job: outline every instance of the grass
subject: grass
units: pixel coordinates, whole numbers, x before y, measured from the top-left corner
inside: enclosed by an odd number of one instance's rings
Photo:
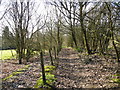
[[[16,51],[14,50],[0,50],[0,60],[12,59],[16,58]],[[13,52],[13,57],[12,55]]]
[[[119,83],[120,85],[120,79],[114,78],[116,79],[111,79],[114,81],[112,82]]]
[[[49,65],[51,66],[46,66],[44,67],[45,69],[46,74],[45,72],[46,80],[46,82],[50,85],[52,85],[55,81],[56,79],[54,74],[52,74],[52,72],[55,68],[55,66],[53,66]],[[36,88],[42,87],[51,88],[48,86],[43,84],[43,82],[42,75],[37,81],[36,85],[33,87]],[[41,74],[42,74],[42,73],[41,72]]]
[[[14,50],[0,50],[0,60],[13,59],[15,59],[17,55],[16,56],[16,51]],[[39,52],[35,51],[34,51],[30,54],[34,56],[35,55],[39,55]],[[25,51],[25,53],[26,53],[26,52]],[[12,54],[13,54],[13,55],[12,56]]]
[[[56,67],[51,65],[49,66],[45,66],[44,69],[45,67],[45,72],[50,72],[54,70],[55,68]]]
[[[54,75],[50,73],[47,73],[45,74],[46,78],[46,82],[51,85],[54,83],[56,79]],[[42,75],[37,81],[36,86],[35,84],[34,88],[45,87],[49,88],[49,86],[43,84]]]
[[[114,78],[112,78],[112,80],[115,84],[116,83],[120,84],[120,78],[117,77],[120,77],[120,74],[114,74],[114,76],[113,74]]]

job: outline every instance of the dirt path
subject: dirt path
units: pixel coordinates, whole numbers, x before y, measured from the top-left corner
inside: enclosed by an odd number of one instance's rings
[[[56,85],[57,88],[71,88],[75,89],[86,88],[113,88],[118,87],[118,84],[112,82],[113,75],[116,73],[116,69],[117,63],[113,62],[114,61],[109,60],[109,64],[108,61],[107,63],[105,58],[102,58],[97,55],[89,55],[91,56],[84,55],[80,55],[80,57],[79,58],[78,53],[71,49],[67,48],[61,51],[59,55],[59,63],[58,67],[56,71],[56,76],[57,80]]]
[[[78,56],[78,53],[72,49],[66,48],[67,49],[62,49],[62,50],[59,55],[59,61],[58,59],[59,64],[56,70],[56,74],[55,75],[57,79],[57,81],[54,85],[58,88],[71,88],[76,90],[76,89],[80,90],[80,88],[111,88],[118,87],[118,84],[114,83],[113,83],[111,79],[115,77],[112,75],[116,74],[117,63],[114,62],[114,60],[107,60],[107,62],[106,63],[106,59],[97,55],[92,55],[88,56],[86,55],[82,55],[82,54]],[[19,90],[16,88],[33,88],[36,83],[36,82],[40,76],[41,69],[40,68],[40,61],[37,57],[36,59],[31,59],[32,61],[26,64],[26,65],[30,65],[29,68],[22,73],[20,73],[14,76],[13,77],[2,82],[3,90]],[[3,78],[9,75],[16,70],[24,67],[25,66],[25,64],[19,65],[18,62],[14,61],[15,60],[11,60],[7,62],[4,62],[2,69],[2,75],[1,77]],[[45,65],[48,65],[50,60],[49,56],[46,56],[45,59]],[[113,90],[112,88],[111,90]]]

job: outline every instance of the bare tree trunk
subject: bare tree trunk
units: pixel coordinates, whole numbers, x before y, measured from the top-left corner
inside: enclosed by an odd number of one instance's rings
[[[42,75],[43,83],[45,86],[46,82],[46,79],[44,67],[44,61],[43,56],[43,52],[41,50],[40,55],[41,65],[42,71]]]
[[[60,35],[60,28],[59,24],[60,24],[58,20],[57,31],[57,41],[58,39],[57,46],[57,56],[58,54],[61,50],[61,46]]]
[[[54,47],[54,54],[55,60],[57,58],[56,49],[55,45]]]
[[[112,18],[112,14],[110,8],[110,6],[107,2],[106,4],[107,8],[109,12],[109,17],[108,17],[110,25],[110,27],[112,35],[112,43],[116,53],[116,56],[119,63],[120,61],[119,59],[120,59],[118,50],[117,49],[116,45],[114,41],[114,31]]]
[[[20,51],[19,56],[19,64],[22,64],[22,56]]]
[[[73,27],[72,34],[73,40],[75,44],[75,47],[78,48],[76,37],[75,28],[76,27],[75,20],[76,22],[75,17],[76,9],[76,5],[74,3],[73,8],[73,18],[74,16],[73,21]]]
[[[11,50],[12,57],[14,57],[13,51]]]
[[[28,62],[30,57],[30,53],[31,54],[29,49],[27,49],[26,54],[26,62]]]
[[[51,65],[55,65],[53,63],[53,59],[51,51],[51,47],[49,50],[50,59],[51,61]]]
[[[91,50],[90,50],[88,42],[86,33],[86,29],[84,28],[83,19],[83,10],[82,12],[83,8],[83,3],[80,2],[79,4],[80,6],[80,17],[81,29],[83,33],[84,37],[85,44],[86,48],[88,54],[91,54]]]
[[[100,38],[99,42],[100,44],[99,48],[100,54],[103,54],[102,42]]]
[[[120,61],[119,58],[120,60],[119,53],[115,44],[114,40],[113,38],[112,43],[116,53],[116,56],[119,63]],[[112,37],[113,37],[113,36],[112,35]]]
[[[81,18],[80,22],[81,20],[81,27],[84,37],[85,44],[86,48],[88,54],[92,54],[91,53],[88,42],[87,38],[86,31],[84,28],[83,24],[83,20]]]
[[[75,36],[75,31],[73,29],[71,30],[72,31],[72,39],[73,39],[76,48],[78,48],[78,46],[77,46],[77,41]],[[72,27],[71,27],[72,28]]]

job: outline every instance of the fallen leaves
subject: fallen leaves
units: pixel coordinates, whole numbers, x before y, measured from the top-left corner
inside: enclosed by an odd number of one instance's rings
[[[117,87],[118,85],[113,83],[112,85],[109,83],[108,83],[111,79],[111,75],[115,74],[116,66],[116,64],[114,62],[108,63],[107,64],[106,59],[98,55],[88,55],[90,56],[83,54],[85,55],[80,54],[82,55],[79,54],[79,56],[76,56],[78,53],[74,51],[71,49],[63,49],[60,53],[59,58],[59,64],[57,69],[56,70],[56,77],[58,78],[56,84],[57,87],[60,88],[72,88],[70,87],[79,88],[106,88]]]

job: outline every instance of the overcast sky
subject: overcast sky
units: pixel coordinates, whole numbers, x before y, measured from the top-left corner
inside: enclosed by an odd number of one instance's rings
[[[46,12],[51,8],[49,8],[45,6],[45,1],[47,0],[30,0],[34,2],[35,2],[38,15],[40,13],[42,15],[46,14]],[[0,18],[2,17],[5,11],[8,7],[9,3],[11,0],[2,0],[2,1],[0,5]],[[2,19],[3,20],[0,20],[0,35],[1,35],[3,27],[3,23],[4,23],[6,22]],[[15,1],[16,0],[14,0],[14,1]],[[37,7],[38,6],[40,7]]]

